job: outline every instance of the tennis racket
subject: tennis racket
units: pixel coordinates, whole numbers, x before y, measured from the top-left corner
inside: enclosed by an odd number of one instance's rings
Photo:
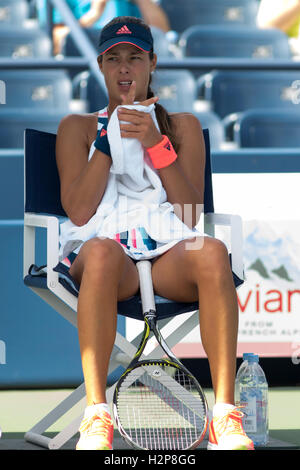
[[[163,338],[158,328],[151,273],[151,262],[144,260],[137,263],[140,279],[140,289],[142,301],[144,318],[144,330],[137,352],[118,382],[115,389],[113,399],[113,414],[120,433],[127,443],[136,449],[145,450],[177,450],[192,449],[198,446],[206,432],[208,420],[208,409],[205,395],[196,379],[174,355]],[[151,359],[141,360],[142,355],[152,331],[158,343],[167,357],[160,359]]]

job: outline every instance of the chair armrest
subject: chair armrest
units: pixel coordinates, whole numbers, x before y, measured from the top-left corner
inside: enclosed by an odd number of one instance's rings
[[[205,96],[205,88],[210,87],[211,87],[211,83],[213,76],[213,74],[209,72],[199,76],[197,79],[197,95],[198,99],[206,100],[207,99]]]
[[[232,269],[235,273],[240,279],[244,279],[243,247],[243,237],[242,218],[238,215],[227,214],[207,213],[205,216],[205,224],[212,226],[221,225],[230,227],[230,237],[231,253]],[[211,229],[209,234],[212,235]]]
[[[39,227],[47,229],[47,283],[48,287],[57,285],[58,279],[58,273],[52,270],[59,263],[59,218],[53,215],[49,216],[32,213],[24,213],[24,244],[23,267],[23,276],[28,275],[28,270],[31,264],[35,264],[35,229]]]
[[[83,71],[76,75],[75,76],[72,80],[72,94],[73,98],[83,100],[87,100],[87,81],[90,75],[90,71]],[[85,85],[84,87],[82,84],[83,82]]]
[[[222,121],[224,129],[226,141],[230,141],[231,142],[235,141],[234,137],[235,135],[235,127],[238,121],[242,114],[242,112],[235,112],[237,113],[232,113],[226,116],[222,119]]]

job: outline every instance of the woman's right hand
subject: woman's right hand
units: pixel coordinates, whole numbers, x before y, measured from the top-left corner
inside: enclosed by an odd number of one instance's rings
[[[151,115],[151,114],[133,109],[122,108],[122,105],[133,105],[135,100],[136,83],[133,81],[127,94],[121,96],[122,102],[121,106],[118,110],[119,120],[125,122],[120,124],[121,137],[126,138],[136,138],[146,148],[152,147],[158,143],[164,138],[156,127]],[[139,105],[148,106],[157,102],[159,97],[153,97],[138,103]]]

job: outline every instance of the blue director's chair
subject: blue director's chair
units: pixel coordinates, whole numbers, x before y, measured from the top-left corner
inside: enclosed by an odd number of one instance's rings
[[[55,155],[56,135],[27,128],[25,132],[25,203],[24,226],[24,283],[51,306],[76,328],[76,321],[78,287],[69,274],[67,266],[59,262],[58,256],[59,248],[59,226],[61,218],[66,216],[60,201],[60,187]],[[208,131],[204,130],[206,154],[204,210],[204,228],[206,233],[214,236],[214,225],[228,225],[231,230],[231,243],[230,254],[233,276],[236,287],[243,283],[244,277],[242,254],[242,221],[238,215],[214,214],[209,139]],[[160,326],[166,330],[164,336],[171,349],[198,325],[198,302],[188,303],[180,303],[155,295],[152,299],[155,304]],[[43,434],[47,429],[75,405],[85,398],[84,384],[82,384],[30,430],[25,435],[25,440],[50,449],[58,449],[77,433],[86,403],[82,403],[82,414],[51,439]],[[130,342],[118,332],[110,362],[109,375],[121,365],[126,366],[135,353],[141,337],[141,332]],[[138,320],[144,320],[140,293],[124,301],[118,302],[118,314]],[[41,227],[46,229],[47,247],[45,268],[40,269],[35,266],[35,230]],[[187,312],[191,313],[180,317],[184,321],[174,330],[174,317]],[[160,357],[160,348],[155,345],[150,353],[152,358]],[[107,387],[107,398],[109,404],[112,399],[114,384]],[[151,262],[143,259],[142,266],[151,275]],[[141,292],[143,279],[141,279]]]

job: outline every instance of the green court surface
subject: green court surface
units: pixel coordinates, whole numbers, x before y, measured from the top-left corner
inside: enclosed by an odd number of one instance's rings
[[[0,449],[16,449],[31,450],[34,446],[28,443],[24,443],[23,436],[26,431],[31,429],[38,421],[50,411],[63,399],[69,394],[71,390],[4,390],[0,391],[0,426],[2,430],[2,437],[0,441]],[[286,388],[278,387],[270,388],[269,393],[269,413],[270,447],[282,450],[300,449],[300,386]],[[60,431],[75,418],[79,416],[82,411],[84,404],[83,400],[64,417],[63,417],[46,431],[52,434]],[[213,391],[205,388],[205,392],[210,409],[214,403]],[[117,438],[115,449],[123,449],[122,442],[118,437],[117,431],[115,431]],[[75,439],[73,439],[68,448],[72,449],[75,445]]]

